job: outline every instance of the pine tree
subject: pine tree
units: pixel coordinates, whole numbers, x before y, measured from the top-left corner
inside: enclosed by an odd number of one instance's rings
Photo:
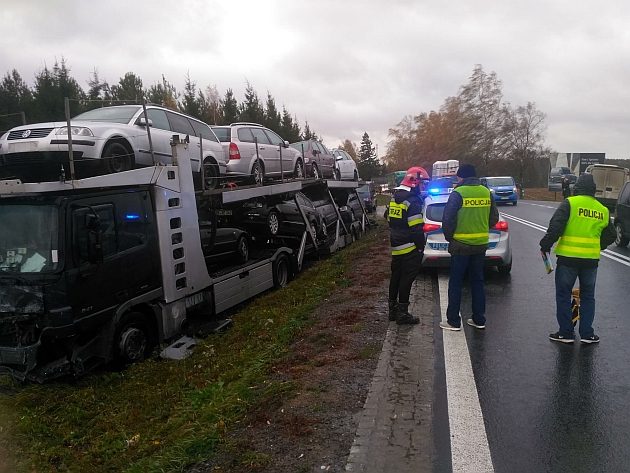
[[[279,132],[281,131],[281,116],[276,107],[274,99],[268,91],[265,112],[265,118],[263,124],[267,127],[274,131]]]
[[[237,100],[235,98],[233,92],[231,88],[226,90],[225,98],[221,101],[222,117],[222,124],[227,125],[238,121],[239,113]]]
[[[33,106],[33,95],[27,84],[23,80],[17,70],[13,69],[11,73],[7,73],[0,84],[0,132],[22,124],[22,113],[24,118],[28,118]]]
[[[239,117],[240,121],[256,123],[262,124],[265,118],[264,115],[264,111],[257,94],[250,83],[248,81],[247,84],[245,94],[245,101],[241,104]]]
[[[358,161],[357,166],[359,174],[363,179],[369,180],[374,177],[382,175],[383,171],[383,166],[378,159],[376,155],[375,148],[372,144],[372,142],[367,132],[365,132],[362,138],[358,154]]]
[[[187,73],[185,82],[184,91],[181,102],[179,106],[180,111],[189,115],[197,118],[201,117],[201,108],[203,104],[199,99],[204,100],[203,93],[199,98],[197,95],[196,83],[191,80],[189,73]]]
[[[138,104],[142,102],[144,98],[144,93],[142,80],[132,72],[128,72],[120,79],[118,84],[111,87],[112,98],[117,101],[122,101],[134,104]]]

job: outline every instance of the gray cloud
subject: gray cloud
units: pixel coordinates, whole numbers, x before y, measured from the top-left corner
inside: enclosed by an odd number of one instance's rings
[[[76,0],[60,0],[47,2],[4,0],[0,18],[4,27],[0,74],[15,67],[28,82],[41,68],[65,57],[74,77],[85,86],[94,67],[102,78],[114,84],[125,72],[133,71],[142,78],[146,87],[161,79],[162,73],[181,90],[187,72],[200,88],[216,84],[221,94],[230,86],[241,99],[247,79],[263,98],[267,90],[303,123],[305,119],[332,147],[347,138],[358,143],[365,130],[384,154],[388,130],[404,117],[439,108],[446,97],[455,95],[469,77],[475,64],[483,64],[485,71],[495,71],[503,82],[505,99],[517,106],[532,100],[547,116],[549,146],[563,152],[605,151],[609,157],[630,157],[629,119],[625,113],[630,107],[630,91],[625,85],[630,72],[627,26],[630,4],[617,0],[608,2],[530,1],[455,0],[450,2],[399,0],[392,1],[324,0],[315,3],[304,0],[236,0],[231,2],[180,0],[83,2]]]

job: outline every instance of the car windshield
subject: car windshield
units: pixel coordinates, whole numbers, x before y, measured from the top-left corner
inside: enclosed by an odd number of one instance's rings
[[[446,203],[439,203],[435,204],[427,205],[426,212],[426,219],[436,222],[442,222],[444,210]]]
[[[229,127],[211,127],[214,132],[219,140],[219,141],[224,142],[230,142],[231,140],[231,128]]]
[[[20,273],[51,272],[56,270],[59,263],[58,240],[58,227],[57,208],[51,205],[4,204],[0,206],[0,258],[0,272]]]
[[[514,180],[510,177],[488,177],[487,179],[486,177],[487,185],[492,187],[501,186],[514,186]]]
[[[105,122],[127,124],[142,106],[124,106],[99,108],[82,113],[72,119],[75,120]]]

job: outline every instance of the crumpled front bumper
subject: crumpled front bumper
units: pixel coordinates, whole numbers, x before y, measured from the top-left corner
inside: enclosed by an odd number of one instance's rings
[[[22,381],[26,379],[27,375],[37,366],[37,354],[41,343],[39,341],[33,345],[22,347],[0,347],[0,373],[7,373],[12,375],[13,377]]]

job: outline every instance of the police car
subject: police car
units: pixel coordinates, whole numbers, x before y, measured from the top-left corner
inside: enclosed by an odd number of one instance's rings
[[[426,267],[444,267],[450,265],[450,255],[448,251],[448,243],[445,238],[442,229],[442,219],[445,206],[449,196],[454,188],[433,185],[429,183],[424,200],[423,212],[424,216],[424,230],[426,241],[422,265]],[[489,244],[486,253],[486,266],[496,266],[500,274],[509,274],[512,266],[512,255],[507,221],[500,215],[499,222],[489,231]]]

